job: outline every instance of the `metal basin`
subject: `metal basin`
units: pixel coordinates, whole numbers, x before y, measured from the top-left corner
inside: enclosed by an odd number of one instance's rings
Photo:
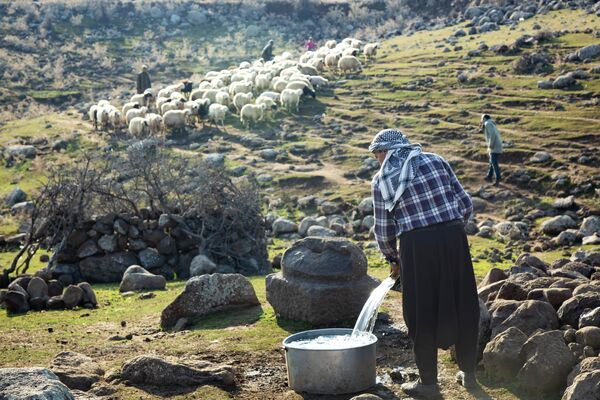
[[[376,347],[377,337],[371,334],[372,340],[367,343],[353,347],[337,349],[308,349],[295,347],[293,342],[300,340],[312,339],[321,336],[348,335],[352,334],[352,329],[338,328],[305,331],[297,333],[286,338],[283,342],[285,353],[289,387],[295,391],[319,394],[338,394],[353,393],[365,390],[376,384]]]

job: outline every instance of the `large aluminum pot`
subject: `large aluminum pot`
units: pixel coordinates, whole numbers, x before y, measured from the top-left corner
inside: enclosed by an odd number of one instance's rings
[[[352,334],[352,329],[334,328],[305,331],[289,336],[283,342],[285,353],[289,387],[295,391],[319,394],[340,394],[360,392],[376,384],[376,346],[377,338],[371,333],[371,339],[365,344],[354,347],[331,350],[327,349],[303,349],[293,345],[295,341],[315,338],[320,336],[347,335]]]

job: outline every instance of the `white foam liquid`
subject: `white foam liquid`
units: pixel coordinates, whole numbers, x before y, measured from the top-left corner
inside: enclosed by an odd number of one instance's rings
[[[373,338],[371,334],[374,328],[378,310],[386,295],[393,286],[396,281],[395,279],[388,277],[373,291],[364,306],[358,318],[352,333],[353,334],[341,335],[320,336],[315,338],[298,340],[290,343],[294,348],[298,348],[310,350],[332,350],[355,347],[368,344],[373,342]]]
[[[373,291],[363,307],[352,332],[352,338],[354,339],[366,336],[368,337],[372,333],[377,317],[377,312],[386,295],[396,282],[396,280],[390,277],[388,277],[375,289]]]
[[[369,344],[374,341],[372,337],[364,336],[354,338],[349,334],[344,335],[339,335],[319,336],[315,338],[298,340],[291,343],[294,348],[297,348],[309,350],[336,350],[346,348],[356,347]]]

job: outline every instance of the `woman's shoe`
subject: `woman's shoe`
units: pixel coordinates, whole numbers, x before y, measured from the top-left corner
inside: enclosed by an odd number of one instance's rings
[[[401,385],[401,389],[408,395],[412,397],[422,398],[429,399],[439,399],[441,395],[437,384],[423,384],[420,379],[413,382],[407,383]]]

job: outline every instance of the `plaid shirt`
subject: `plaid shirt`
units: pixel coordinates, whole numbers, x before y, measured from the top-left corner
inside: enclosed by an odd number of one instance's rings
[[[372,187],[375,221],[374,232],[379,248],[388,261],[399,261],[399,256],[396,244],[396,238],[404,232],[439,223],[460,219],[468,221],[472,213],[472,201],[459,182],[447,161],[434,153],[422,153],[419,157],[417,174],[400,198],[392,211],[386,211],[383,199],[374,177]]]

